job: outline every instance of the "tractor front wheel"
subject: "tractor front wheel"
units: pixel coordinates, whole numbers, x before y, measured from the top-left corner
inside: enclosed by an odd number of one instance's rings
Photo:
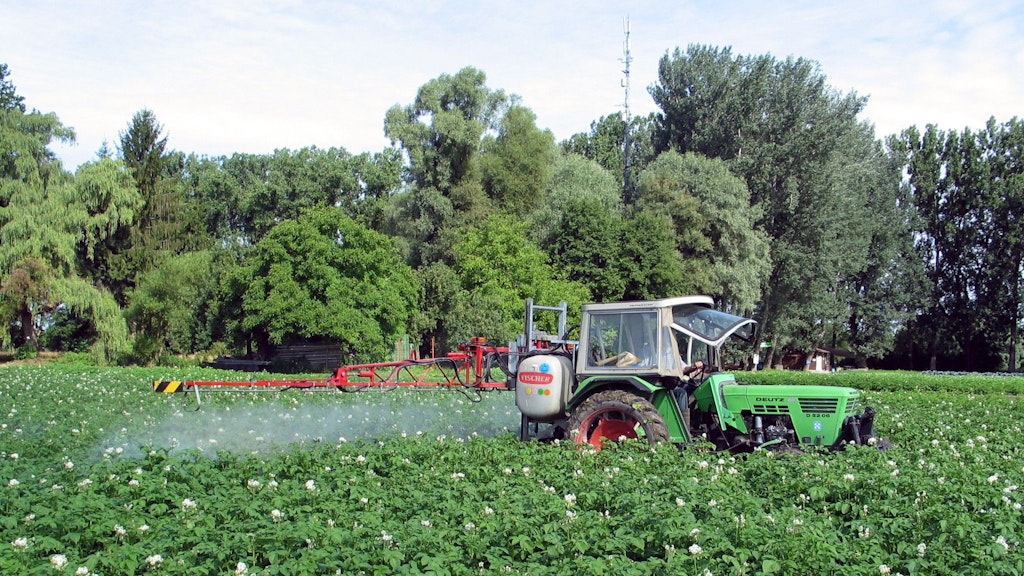
[[[602,447],[604,441],[616,441],[623,438],[635,439],[639,438],[646,439],[652,444],[670,440],[667,426],[661,415],[650,401],[642,397],[624,390],[606,390],[590,396],[571,412],[568,422],[571,437],[577,443],[588,443],[597,448]]]

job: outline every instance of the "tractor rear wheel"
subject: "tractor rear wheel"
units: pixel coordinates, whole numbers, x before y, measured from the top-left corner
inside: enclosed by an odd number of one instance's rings
[[[616,441],[622,438],[645,439],[652,444],[670,440],[667,426],[661,415],[650,401],[642,397],[624,390],[606,390],[590,396],[571,412],[568,422],[570,437],[577,443],[588,443],[597,448],[602,447],[604,441]]]

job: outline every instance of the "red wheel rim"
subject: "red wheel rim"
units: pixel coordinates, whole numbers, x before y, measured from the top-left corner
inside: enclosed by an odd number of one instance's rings
[[[639,438],[636,431],[637,422],[632,419],[621,419],[622,413],[616,410],[605,410],[591,415],[582,422],[576,437],[576,443],[587,443],[599,449],[603,446],[602,438],[615,441],[623,437],[633,439]]]

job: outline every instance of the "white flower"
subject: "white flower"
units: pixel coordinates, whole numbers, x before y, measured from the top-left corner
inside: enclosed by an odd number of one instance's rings
[[[854,481],[856,479],[855,478],[854,474],[849,473],[844,475],[844,480],[850,482]]]
[[[307,481],[306,480],[305,486],[308,491],[316,491],[316,488],[315,481],[311,479]]]
[[[1009,549],[1009,544],[1004,536],[1000,535],[995,540],[997,544],[1000,544],[1007,552]]]
[[[67,557],[63,554],[55,554],[51,555],[49,559],[55,570],[61,570],[65,567],[67,563]]]
[[[575,494],[571,493],[569,493],[564,496],[564,498],[567,506],[572,506],[576,503],[576,498]]]
[[[284,514],[278,509],[273,509],[270,514],[274,522],[278,522],[284,518]]]
[[[236,566],[235,573],[236,576],[245,576],[248,572],[248,568],[245,562],[238,562]]]
[[[148,524],[141,524],[138,529],[139,531],[144,533],[148,531],[149,531],[150,527]]]
[[[13,547],[23,549],[27,548],[28,544],[28,539],[24,537],[20,537],[11,542]]]
[[[999,478],[998,474],[993,474],[992,476],[988,477],[988,483],[990,484],[994,484],[998,482]]]
[[[701,546],[695,543],[691,545],[690,545],[688,549],[691,554],[696,556],[702,554],[703,550]]]
[[[134,479],[129,480],[128,485],[133,487],[137,487],[139,486],[139,482],[138,480],[133,478]]]
[[[700,533],[700,529],[698,528],[693,528],[690,532],[689,534],[692,539],[695,539],[698,534]]]
[[[385,531],[381,529],[381,540],[384,542],[391,542],[393,539],[393,535],[389,534]]]
[[[475,529],[475,524],[471,522],[469,522],[464,525],[464,529],[468,531]]]
[[[503,473],[506,475],[511,475],[512,473],[512,469],[507,467],[505,469],[504,467]]]
[[[891,570],[889,566],[885,564],[881,564],[879,567],[880,574],[885,575],[890,574]]]
[[[85,566],[80,566],[76,569],[75,574],[77,576],[87,576],[91,573],[90,572],[89,568]]]
[[[16,479],[13,478],[9,480],[8,485],[10,487],[16,487],[20,485],[20,481]]]
[[[492,515],[494,514],[494,510],[490,507],[489,506],[485,507],[483,511],[485,515]]]
[[[163,557],[159,554],[154,554],[156,555],[151,555],[146,558],[146,561],[149,566],[154,567],[158,565],[163,562]]]
[[[680,507],[685,506],[686,502],[681,498],[676,498],[676,505]]]
[[[925,555],[927,547],[925,543],[920,543],[917,547],[917,553],[918,557],[923,558]]]
[[[718,503],[717,500],[716,500],[713,499],[708,502],[708,506],[711,507],[716,507]]]
[[[66,469],[70,469],[69,470],[74,468],[74,464],[73,461],[69,460],[67,460],[64,465]]]
[[[125,536],[127,532],[126,531],[124,527],[120,525],[115,525],[114,530],[115,536],[120,537],[121,537]]]
[[[576,515],[577,515],[575,511],[571,510],[566,510],[566,515],[569,520],[571,520],[575,519]]]
[[[186,498],[182,500],[181,507],[186,510],[196,508],[196,502],[190,498]]]
[[[429,527],[431,526],[431,522],[428,520],[422,520],[421,523],[421,525],[425,527]]]

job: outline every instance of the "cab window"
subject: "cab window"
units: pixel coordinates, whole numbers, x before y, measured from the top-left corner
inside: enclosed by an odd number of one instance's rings
[[[658,355],[658,331],[657,312],[598,313],[591,315],[588,339],[589,350],[588,366],[610,368],[656,367]]]

